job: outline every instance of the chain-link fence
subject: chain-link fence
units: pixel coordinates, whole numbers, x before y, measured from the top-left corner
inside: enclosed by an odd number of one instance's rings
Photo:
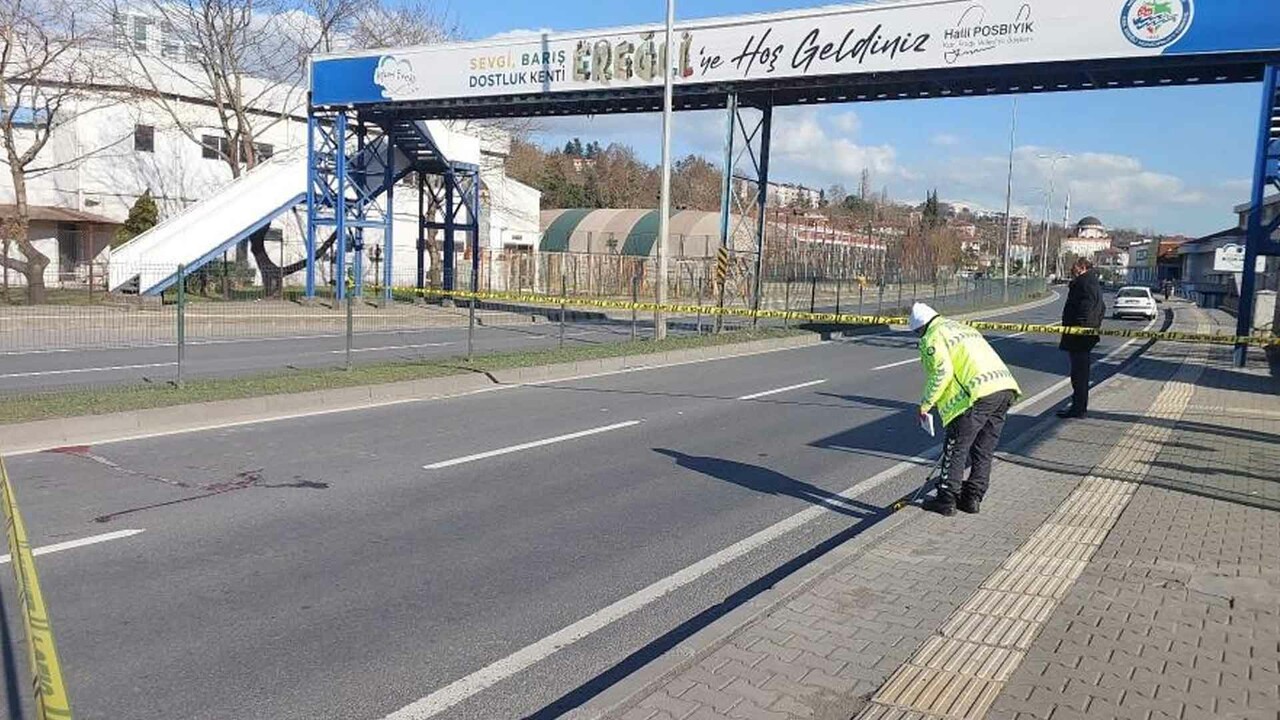
[[[601,343],[653,337],[651,313],[579,306],[566,333],[553,326],[561,305],[574,310],[574,301],[589,298],[652,303],[660,298],[657,265],[653,258],[579,252],[547,253],[512,250],[481,254],[474,276],[471,256],[459,252],[452,267],[457,289],[520,294],[522,298],[456,303],[418,292],[418,268],[396,267],[387,292],[385,268],[364,264],[343,283],[351,302],[338,300],[332,267],[318,267],[315,297],[304,297],[301,272],[267,279],[247,261],[216,259],[154,297],[105,292],[101,287],[52,288],[47,304],[0,304],[0,395],[135,383],[174,384],[180,380],[343,367],[353,363],[406,361],[571,344]],[[947,313],[1018,302],[1044,291],[1043,282],[1011,279],[1007,295],[1002,281],[939,274],[930,282],[908,281],[882,273],[873,253],[864,249],[825,259],[791,257],[763,265],[757,294],[755,253],[672,256],[667,267],[667,302],[707,308],[707,312],[686,310],[666,317],[674,333],[710,332],[715,325],[710,310],[716,306],[888,316],[902,314],[913,300],[926,300]],[[428,289],[440,288],[444,269],[424,264],[422,283]],[[178,268],[146,268],[149,277],[181,275]],[[729,316],[721,326],[731,328],[753,324],[749,318]],[[541,302],[527,300],[529,294],[544,296]],[[106,277],[106,268],[98,268],[94,276]]]

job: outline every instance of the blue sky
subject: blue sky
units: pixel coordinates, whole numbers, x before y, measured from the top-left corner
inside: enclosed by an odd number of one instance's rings
[[[1110,225],[1200,236],[1233,224],[1232,206],[1247,200],[1260,97],[1259,87],[1243,85],[1200,88],[1171,88],[1021,96],[1018,101],[1018,136],[1015,157],[1015,205],[1037,220],[1043,215],[1045,191],[1050,183],[1049,164],[1037,156],[1064,152],[1073,156],[1057,164],[1053,216],[1061,221],[1066,187],[1072,191],[1072,219],[1095,214]],[[772,177],[822,188],[838,182],[855,189],[863,166],[871,168],[875,188],[887,187],[892,198],[921,201],[929,188],[938,187],[941,197],[1003,210],[1012,97],[887,102],[776,110]],[[662,0],[623,3],[612,0],[564,0],[551,4],[512,0],[489,0],[480,12],[455,11],[466,36],[478,38],[515,30],[576,30],[661,21],[665,12]],[[629,143],[646,159],[656,162],[659,152],[659,119],[655,116],[603,116],[539,121],[536,139],[548,145],[562,145],[567,138]],[[677,154],[697,153],[718,160],[724,120],[722,114],[677,114],[673,140]],[[820,5],[789,0],[677,0],[677,18],[686,19]]]

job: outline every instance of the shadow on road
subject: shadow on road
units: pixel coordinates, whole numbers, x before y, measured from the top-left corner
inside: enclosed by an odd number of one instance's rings
[[[550,720],[558,718],[579,707],[729,613],[772,588],[792,574],[867,531],[891,515],[890,509],[854,503],[842,498],[845,509],[831,508],[858,520],[846,528],[779,566],[712,606],[650,642],[536,712],[526,716],[525,720]],[[656,451],[674,458],[684,466],[712,476],[752,487],[740,481],[745,477],[766,492],[792,495],[828,507],[833,507],[823,498],[834,494],[756,466],[710,458],[695,457],[673,451],[657,449]],[[924,474],[919,472],[910,488],[913,495]]]
[[[855,501],[817,486],[795,479],[764,467],[713,457],[689,455],[675,450],[655,448],[655,452],[672,458],[681,467],[764,494],[788,496],[856,518],[863,518],[881,512],[880,508]]]

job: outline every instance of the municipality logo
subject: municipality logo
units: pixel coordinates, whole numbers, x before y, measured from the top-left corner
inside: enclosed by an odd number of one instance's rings
[[[1136,46],[1146,48],[1158,48],[1166,46],[1181,38],[1191,24],[1193,13],[1192,0],[1127,0],[1121,14],[1121,23],[1126,38]]]

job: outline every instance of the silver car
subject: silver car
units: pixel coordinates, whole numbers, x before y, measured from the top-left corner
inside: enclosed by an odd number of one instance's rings
[[[1153,321],[1158,315],[1157,301],[1147,287],[1128,286],[1122,288],[1117,292],[1112,314],[1115,319],[1120,319],[1128,317],[1138,317]]]

